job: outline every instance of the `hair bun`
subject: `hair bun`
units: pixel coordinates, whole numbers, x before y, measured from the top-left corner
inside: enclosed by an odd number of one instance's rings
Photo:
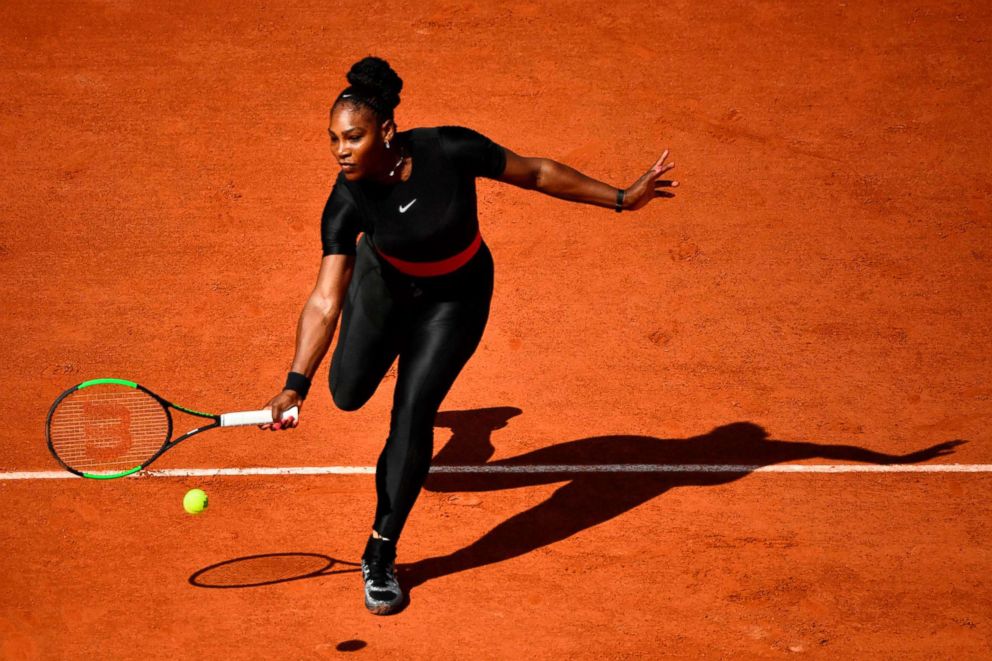
[[[385,60],[372,56],[368,56],[353,64],[346,76],[352,87],[364,90],[382,100],[390,110],[396,107],[400,102],[399,94],[403,86],[402,80]]]

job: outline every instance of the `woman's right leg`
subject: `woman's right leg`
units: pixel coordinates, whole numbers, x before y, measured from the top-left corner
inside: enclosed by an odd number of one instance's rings
[[[362,407],[375,392],[383,377],[398,355],[402,333],[402,314],[383,277],[380,266],[363,237],[356,248],[356,263],[343,307],[338,339],[329,370],[329,386],[335,405],[343,410],[353,411]]]

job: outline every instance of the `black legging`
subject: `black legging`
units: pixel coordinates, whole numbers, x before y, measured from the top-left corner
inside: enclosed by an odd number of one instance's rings
[[[433,429],[435,417],[454,380],[478,346],[488,318],[493,289],[493,260],[484,241],[473,259],[453,274],[419,279],[402,274],[375,253],[364,235],[358,242],[355,266],[342,312],[340,330],[329,373],[329,386],[336,406],[353,412],[367,402],[398,355],[399,363],[390,422],[390,432],[377,463],[376,476],[377,505],[373,529],[382,536],[396,541],[427,477],[433,453]]]

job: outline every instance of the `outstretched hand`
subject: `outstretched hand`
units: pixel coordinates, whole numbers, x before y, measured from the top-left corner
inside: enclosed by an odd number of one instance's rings
[[[639,209],[657,197],[674,197],[674,193],[664,190],[669,187],[673,188],[679,186],[678,181],[672,180],[659,180],[660,176],[674,167],[675,163],[665,163],[670,151],[666,148],[655,164],[631,186],[624,191],[624,209],[630,211]]]

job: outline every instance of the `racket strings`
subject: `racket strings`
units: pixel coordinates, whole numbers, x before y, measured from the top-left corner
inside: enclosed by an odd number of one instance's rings
[[[62,400],[51,416],[49,431],[49,438],[56,455],[67,465],[81,472],[124,471],[141,465],[157,453],[169,436],[169,423],[166,410],[158,401],[143,391],[113,384],[102,384],[75,391]]]

